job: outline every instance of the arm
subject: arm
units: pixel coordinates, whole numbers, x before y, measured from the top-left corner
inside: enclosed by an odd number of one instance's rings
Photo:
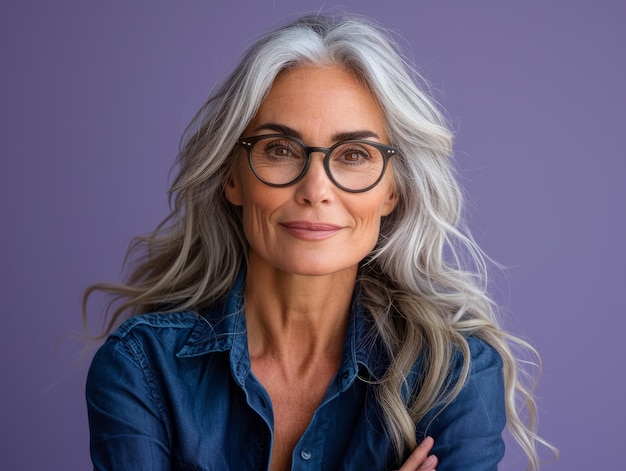
[[[97,352],[92,362],[88,375],[86,393],[90,431],[90,451],[95,470],[171,470],[170,456],[166,429],[161,419],[162,405],[154,393],[152,373],[147,365],[138,343],[128,336],[123,339],[111,338]]]
[[[502,360],[496,351],[479,339],[468,338],[471,355],[471,370],[466,384],[455,400],[437,416],[431,414],[418,424],[418,431],[433,437],[435,441],[432,451],[439,459],[438,471],[496,471],[498,463],[504,455],[504,444],[501,434],[506,422],[506,415],[504,401],[504,387],[502,369]],[[458,365],[463,360],[459,353]]]

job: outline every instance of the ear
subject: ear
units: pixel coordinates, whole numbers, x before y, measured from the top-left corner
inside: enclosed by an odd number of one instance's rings
[[[389,189],[381,209],[381,216],[387,216],[393,212],[397,205],[399,200],[399,196],[393,189]]]
[[[241,179],[236,169],[224,183],[224,189],[225,195],[228,201],[232,204],[236,206],[243,206],[243,196]]]

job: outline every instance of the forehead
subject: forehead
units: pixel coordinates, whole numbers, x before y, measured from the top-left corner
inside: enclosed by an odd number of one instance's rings
[[[385,123],[382,111],[374,95],[366,85],[350,71],[337,65],[300,65],[287,70],[278,75],[270,91],[262,103],[256,115],[247,130],[252,131],[267,123],[273,123],[287,126],[296,130],[306,139],[327,139],[330,135],[360,131],[371,131],[382,139],[386,140]]]

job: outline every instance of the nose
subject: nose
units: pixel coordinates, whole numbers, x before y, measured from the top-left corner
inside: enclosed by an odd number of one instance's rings
[[[310,158],[310,164],[304,176],[300,181],[296,183],[296,198],[301,204],[315,205],[323,203],[327,203],[331,201],[333,197],[333,191],[334,185],[327,174],[324,165],[324,152],[312,152]]]

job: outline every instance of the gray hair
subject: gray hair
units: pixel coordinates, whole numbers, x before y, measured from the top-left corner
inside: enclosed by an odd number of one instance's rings
[[[381,338],[393,360],[385,376],[376,385],[376,394],[385,416],[388,432],[399,456],[416,445],[415,424],[434,408],[449,404],[465,385],[471,361],[466,337],[473,335],[483,339],[497,350],[503,358],[508,426],[528,457],[530,470],[538,468],[537,443],[550,446],[533,432],[535,409],[530,387],[523,386],[511,345],[521,346],[535,353],[530,346],[502,330],[497,323],[492,302],[486,293],[486,260],[461,224],[462,196],[451,163],[452,135],[435,103],[425,92],[424,80],[413,70],[389,34],[365,19],[305,16],[276,29],[254,43],[235,68],[200,109],[185,132],[177,162],[179,170],[170,191],[171,213],[150,236],[135,239],[128,251],[136,265],[125,284],[95,284],[86,291],[84,306],[90,293],[99,289],[113,295],[108,333],[122,318],[138,312],[201,309],[226,296],[247,253],[240,212],[226,200],[223,188],[233,171],[236,141],[256,113],[279,73],[297,65],[339,65],[353,72],[372,92],[382,109],[391,143],[400,150],[394,161],[394,179],[399,201],[395,210],[383,220],[377,247],[360,265],[360,302],[369,309]],[[425,359],[424,377],[420,383],[420,395],[407,403],[400,395],[412,367],[419,356]],[[466,358],[459,381],[451,387],[446,382],[455,349]],[[518,399],[528,408],[531,422],[527,426],[520,418]]]

